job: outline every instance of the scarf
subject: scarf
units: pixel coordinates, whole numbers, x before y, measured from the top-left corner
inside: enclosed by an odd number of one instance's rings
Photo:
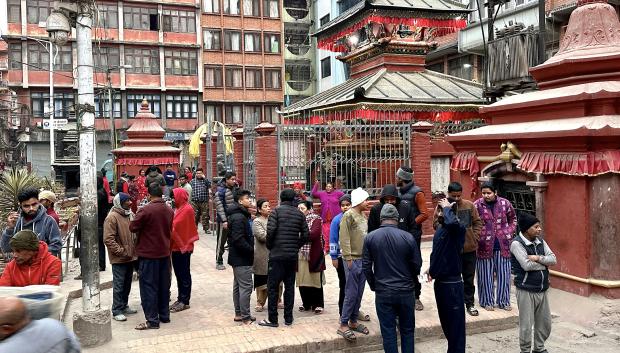
[[[318,219],[320,219],[320,216],[315,213],[314,210],[309,210],[306,216],[306,220],[309,228],[309,230],[311,230],[314,222]],[[311,247],[311,242],[307,242],[301,247],[300,251],[300,257],[306,260],[309,260],[309,258]]]
[[[113,199],[113,207],[110,211],[111,213],[114,208],[115,208],[123,212],[123,214],[127,216],[131,216],[131,209],[127,210],[122,207],[120,198],[120,194],[117,194]]]

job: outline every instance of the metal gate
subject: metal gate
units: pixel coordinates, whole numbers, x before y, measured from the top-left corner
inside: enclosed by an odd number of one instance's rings
[[[256,133],[255,128],[258,124],[260,119],[260,112],[256,112],[253,114],[248,114],[244,115],[243,134],[243,173],[242,177],[243,189],[249,190],[254,196],[256,189],[256,174],[255,170],[256,150],[255,145]]]
[[[520,213],[525,212],[536,216],[536,210],[535,193],[523,182],[506,181],[501,179],[499,179],[497,184],[499,196],[503,197],[509,200],[513,206],[518,217]],[[515,236],[520,231],[517,227]]]
[[[280,125],[277,130],[278,150],[278,166],[280,174],[279,191],[297,182],[304,183],[306,191],[310,190],[317,179],[324,184],[329,181],[337,188],[347,191],[360,187],[364,188],[372,195],[378,195],[385,184],[395,183],[395,173],[401,165],[410,165],[410,148],[411,128],[409,124],[389,124],[368,124]]]

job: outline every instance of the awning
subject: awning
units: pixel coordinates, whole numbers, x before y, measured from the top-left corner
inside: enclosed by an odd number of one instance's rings
[[[523,154],[517,167],[527,172],[547,174],[561,174],[575,176],[595,176],[610,173],[620,173],[620,150],[606,150],[608,151],[586,152],[575,152],[571,153],[561,152],[527,152]]]
[[[460,171],[467,171],[471,179],[470,181],[471,183],[472,195],[475,195],[475,191],[477,190],[477,177],[480,170],[479,164],[476,152],[470,152],[460,152],[455,155],[452,159],[450,167],[451,170]]]
[[[292,116],[283,120],[284,124],[292,125],[305,124],[323,124],[334,121],[347,121],[359,119],[370,122],[385,121],[409,122],[418,121],[445,122],[449,121],[454,122],[469,120],[479,119],[479,114],[475,111],[408,111],[386,110],[357,109],[346,111],[334,111],[322,114],[320,113],[312,115],[309,118]]]
[[[134,166],[145,166],[154,165],[179,164],[180,160],[178,156],[176,157],[154,157],[132,158],[119,158],[115,160],[115,165]]]

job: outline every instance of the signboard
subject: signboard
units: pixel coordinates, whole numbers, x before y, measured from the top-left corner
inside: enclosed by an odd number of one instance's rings
[[[59,129],[63,127],[68,124],[68,119],[54,119],[54,129]],[[43,119],[42,122],[42,128],[48,130],[51,128],[50,119]]]

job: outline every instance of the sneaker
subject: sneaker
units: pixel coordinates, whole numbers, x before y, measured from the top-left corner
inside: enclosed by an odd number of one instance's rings
[[[135,309],[128,307],[127,307],[123,310],[123,314],[129,315],[134,314],[136,314],[138,311]]]
[[[127,321],[127,319],[125,315],[123,314],[120,314],[113,316],[113,319],[116,321]]]
[[[217,264],[216,267],[217,270],[224,270],[227,268],[222,264]]]
[[[424,306],[420,300],[418,299],[416,299],[415,304],[415,309],[416,311],[420,311],[424,310]]]

